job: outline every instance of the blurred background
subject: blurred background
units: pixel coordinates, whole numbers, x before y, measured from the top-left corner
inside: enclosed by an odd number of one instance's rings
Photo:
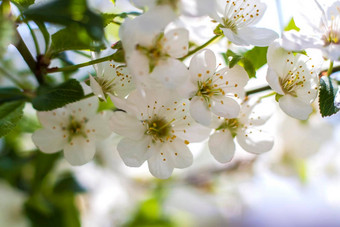
[[[32,107],[26,103],[24,117],[14,131],[0,139],[0,227],[39,226],[91,227],[132,226],[200,227],[207,226],[262,226],[340,226],[340,117],[339,113],[331,117],[321,118],[315,101],[315,110],[308,121],[300,121],[286,116],[271,97],[264,100],[263,112],[273,114],[264,129],[275,136],[275,145],[272,150],[259,156],[249,154],[237,146],[235,158],[229,163],[221,164],[214,160],[207,149],[207,142],[190,145],[195,158],[193,166],[183,170],[175,169],[173,176],[167,180],[159,180],[151,176],[145,163],[141,168],[127,168],[120,158],[115,148],[121,138],[115,135],[103,142],[97,144],[97,153],[94,161],[80,167],[72,167],[63,158],[61,153],[49,155],[39,152],[30,139],[32,134],[40,126]],[[294,16],[302,11],[313,14],[312,9],[300,8],[307,1],[285,0],[261,0],[268,5],[265,15],[259,23],[260,27],[271,28],[280,34]],[[213,36],[210,18],[181,18],[175,25],[190,26],[190,39],[198,44],[204,42]],[[2,59],[8,69],[18,73],[24,84],[33,87],[37,85],[30,77],[26,64],[11,45]],[[124,12],[139,11],[126,0],[117,0],[115,7],[110,0],[88,0],[89,5],[95,10],[118,13]],[[247,88],[252,89],[265,84],[266,65],[257,71],[257,80],[251,80]],[[110,24],[106,29],[107,40],[111,43],[118,41],[118,25]],[[26,26],[20,26],[19,30],[31,51],[35,52],[32,38]],[[75,73],[74,77],[81,79],[94,72],[93,66],[83,68]],[[211,46],[215,53],[226,52],[227,40],[222,41]],[[75,62],[89,61],[87,56],[69,52],[67,56]],[[4,86],[12,84],[0,73],[0,85]],[[32,25],[39,41],[43,35]],[[57,31],[56,27],[50,27],[50,32]],[[55,79],[64,76],[55,74]],[[51,62],[57,66],[61,62]],[[315,53],[317,59],[321,53]],[[222,63],[222,54],[218,60]]]

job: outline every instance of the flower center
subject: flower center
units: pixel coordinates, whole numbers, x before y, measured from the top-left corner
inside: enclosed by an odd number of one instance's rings
[[[62,130],[64,130],[68,131],[69,137],[69,141],[71,141],[73,137],[78,136],[83,136],[85,139],[87,136],[85,132],[84,125],[88,120],[85,117],[83,121],[78,121],[72,116],[70,116],[70,120],[68,125],[67,127],[63,127]]]
[[[213,83],[213,79],[212,78],[208,78],[207,80],[203,82],[201,81],[197,81],[198,90],[195,96],[200,96],[204,98],[206,102],[210,103],[209,102],[211,97],[216,95],[220,95],[223,94],[223,90]]]
[[[237,34],[237,27],[234,21],[231,20],[227,18],[223,18],[223,27],[229,29],[234,33]]]
[[[215,130],[224,130],[226,129],[230,131],[233,137],[235,137],[237,134],[237,129],[239,128],[240,124],[237,118],[234,118],[230,119],[225,119],[224,122]]]
[[[172,8],[174,9],[172,10],[177,10],[178,6],[177,8],[179,1],[180,0],[157,0],[157,3],[155,4],[160,5],[168,5]]]
[[[151,73],[155,67],[158,63],[160,59],[165,58],[169,57],[168,56],[167,54],[163,52],[163,39],[164,35],[162,32],[161,34],[157,36],[152,47],[147,47],[139,45],[136,46],[137,51],[138,50],[148,58],[149,62],[149,72]]]
[[[103,77],[97,77],[95,78],[98,83],[101,87],[103,91],[104,94],[107,93],[115,94],[115,90],[114,88],[115,84],[114,82],[116,78],[115,77],[110,80],[108,80]]]
[[[158,140],[163,141],[163,139],[165,139],[170,136],[172,127],[171,123],[174,121],[167,122],[164,118],[159,118],[157,117],[149,121],[145,121],[146,125],[147,125],[147,129],[145,133],[145,134],[150,135],[153,137],[153,142],[155,142]]]
[[[296,91],[296,90],[299,86],[303,87],[304,86],[304,82],[306,81],[304,76],[303,75],[301,79],[299,72],[298,72],[295,74],[290,71],[288,75],[287,76],[283,78],[279,78],[279,82],[283,91],[285,94],[289,94],[295,97],[297,96]]]
[[[252,4],[251,1],[244,0],[242,1],[233,1],[227,0],[225,9],[224,13],[223,24],[222,26],[229,29],[234,33],[237,34],[237,29],[243,27],[245,27],[251,24],[255,21],[257,17],[259,17],[262,12],[260,14],[260,10],[256,4]]]
[[[332,16],[331,21],[331,25],[328,27],[327,32],[322,38],[325,44],[325,46],[329,46],[331,44],[340,44],[340,39],[339,22],[340,17],[336,17]]]

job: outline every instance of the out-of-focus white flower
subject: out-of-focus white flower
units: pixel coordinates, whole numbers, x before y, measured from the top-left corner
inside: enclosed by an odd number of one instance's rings
[[[233,43],[237,45],[248,45],[263,46],[267,46],[273,41],[278,38],[278,34],[270,29],[253,27],[262,17],[266,9],[266,5],[258,0],[241,0],[237,1],[229,0],[217,0],[217,4],[216,11],[210,16],[220,23],[220,28],[223,32],[226,37]]]
[[[298,32],[294,30],[283,33],[283,47],[288,50],[302,50],[308,48],[316,48],[322,50],[325,56],[333,61],[340,60],[340,1],[335,1],[333,4],[326,8],[321,6],[316,0],[315,3],[315,7],[319,11],[320,15],[316,15],[315,13],[309,13],[309,16],[306,15],[307,18],[302,18],[298,16],[293,18],[297,25],[301,30]],[[316,16],[318,20],[318,23],[313,23]],[[313,4],[312,0],[309,4]],[[314,17],[313,19],[308,17]]]
[[[214,133],[210,136],[208,144],[211,153],[217,161],[223,163],[231,161],[234,155],[235,151],[235,147],[234,138],[236,137],[237,141],[242,148],[248,152],[256,154],[260,154],[268,151],[272,149],[274,142],[273,137],[267,133],[258,128],[266,122],[269,116],[261,116],[253,110],[257,103],[251,103],[249,101],[242,103],[241,110],[239,117],[231,119],[223,118],[219,117],[217,122],[217,126]]]
[[[340,110],[340,88],[339,88],[335,97],[334,102],[335,107],[339,108]]]
[[[182,84],[188,77],[188,71],[186,67],[181,61],[176,59],[186,55],[188,51],[188,32],[185,28],[180,28],[169,30],[164,30],[168,20],[163,18],[167,16],[171,18],[165,7],[158,7],[151,10],[141,16],[137,17],[133,20],[126,20],[121,27],[120,31],[120,35],[125,52],[125,56],[129,70],[136,80],[137,86],[141,88],[150,86],[154,87],[154,83],[163,84],[165,87],[173,89]]]
[[[139,8],[143,8],[147,7],[151,9],[158,5],[166,5],[170,6],[173,11],[178,12],[183,15],[190,16],[202,16],[208,14],[213,9],[214,3],[213,1],[209,0],[130,0],[135,6]]]
[[[93,77],[89,74],[90,80],[90,86],[94,94],[101,99],[106,100],[106,94],[110,94],[122,98],[126,97],[135,87],[134,80],[129,74],[128,70],[126,66],[120,65],[112,61],[106,61],[108,62],[103,62],[94,66],[97,76]]]
[[[107,122],[110,117],[110,112],[102,112],[97,114],[98,104],[97,98],[93,97],[78,102],[66,105],[65,107],[56,109],[52,111],[40,112],[37,113],[39,120],[43,127],[43,128],[33,132],[32,139],[35,144],[42,152],[49,153],[54,153],[60,150],[64,150],[64,154],[67,161],[73,165],[81,165],[90,161],[93,157],[95,153],[96,140],[106,139],[112,132]]]
[[[294,54],[283,49],[280,45],[279,40],[278,40],[271,44],[268,50],[267,55],[268,64],[267,81],[271,87],[280,97],[278,101],[281,108],[285,113],[292,117],[302,120],[307,120],[313,109],[311,104],[317,96],[318,88],[318,80],[317,76],[318,70],[313,64],[311,59],[305,55],[301,54]]]
[[[201,141],[209,135],[210,129],[204,128],[196,123],[188,114],[188,104],[187,100],[178,99],[163,90],[145,90],[145,98],[137,91],[132,92],[128,97],[126,101],[119,100],[112,96],[117,107],[127,112],[116,111],[111,119],[113,131],[125,137],[124,139],[119,142],[117,149],[125,164],[132,167],[140,167],[147,159],[150,172],[156,177],[164,179],[170,177],[174,168],[185,168],[191,165],[193,161],[193,157],[187,145],[191,142],[196,142]]]
[[[12,188],[7,184],[2,181],[0,181],[0,192],[1,196],[0,211],[1,209],[0,216],[0,226],[5,227],[24,227],[29,226],[29,221],[25,218],[24,213],[24,204],[26,199],[24,194],[17,190],[13,188]]]
[[[206,49],[197,53],[191,60],[189,69],[190,73],[191,86],[193,87],[192,95],[190,105],[190,114],[196,121],[204,125],[209,126],[211,119],[211,112],[218,116],[228,118],[236,118],[240,111],[240,104],[234,99],[236,98],[243,97],[245,93],[244,88],[248,81],[248,76],[246,72],[242,67],[237,65],[230,69],[226,67],[221,69],[216,72],[216,58],[214,54],[211,50]]]

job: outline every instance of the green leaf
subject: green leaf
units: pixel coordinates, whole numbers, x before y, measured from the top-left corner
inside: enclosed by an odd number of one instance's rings
[[[27,8],[31,5],[35,3],[35,0],[11,0],[11,2],[12,2],[17,6],[22,9]]]
[[[266,59],[268,47],[259,47],[255,46],[254,48],[248,51],[244,54],[244,57],[249,60],[252,64],[255,70],[257,70],[267,63],[267,57]]]
[[[113,23],[113,20],[118,17],[119,18],[123,19],[129,16],[130,15],[134,16],[138,16],[142,14],[139,12],[123,12],[125,13],[118,14],[106,13],[102,13],[101,15],[103,19],[103,21],[104,27],[105,27],[111,23]]]
[[[297,27],[295,23],[294,18],[292,18],[288,24],[284,29],[284,31],[288,31],[293,30],[300,31],[300,28]]]
[[[89,9],[86,3],[86,0],[56,0],[52,1],[48,1],[47,3],[31,7],[23,12],[24,15],[27,19],[37,21],[54,23],[69,26],[73,24],[77,24],[85,29],[91,38],[95,40],[102,40],[104,36],[103,23],[102,18],[100,15],[93,12]]]
[[[250,79],[251,78],[256,78],[256,71],[252,62],[246,58],[244,58],[246,57],[242,58],[240,62],[239,62],[241,66],[245,69]]]
[[[117,16],[117,14],[102,13],[102,15],[101,13],[103,20],[103,24],[105,28],[106,26],[113,22],[114,18],[118,17]]]
[[[70,26],[59,31],[52,35],[52,43],[51,47],[53,51],[55,54],[61,52],[68,50],[87,50],[98,51],[101,49],[105,48],[105,45],[101,42],[93,42],[92,38],[88,35],[85,29],[78,25],[74,24]]]
[[[0,106],[0,137],[2,137],[9,133],[12,129],[13,130],[22,117],[23,115],[23,109],[25,105],[26,104],[22,101],[15,101],[11,102],[8,102],[1,105]]]
[[[77,193],[81,193],[86,192],[86,190],[74,177],[71,173],[67,172],[68,173],[64,173],[57,181],[53,189],[54,193],[60,194],[64,194],[64,193],[68,194],[73,193],[71,194]]]
[[[60,156],[60,153],[48,154],[43,153],[38,151],[35,156],[33,160],[34,160],[35,171],[34,173],[33,186],[35,190],[36,190],[41,187],[44,183],[43,181],[46,177],[52,170],[55,166],[56,162]]]
[[[339,110],[336,106],[335,108],[334,102],[338,88],[336,81],[333,81],[330,77],[326,76],[322,76],[320,80],[319,101],[319,107],[322,117],[330,116],[338,112]]]
[[[63,106],[69,103],[75,102],[79,100],[84,97],[84,93],[82,88],[79,82],[75,79],[71,79],[62,84],[58,86],[53,88],[47,87],[41,87],[39,91],[40,94],[35,98],[34,98],[32,102],[33,106],[36,110],[43,111],[47,111],[55,109]]]
[[[6,102],[11,101],[19,100],[27,98],[23,95],[23,94],[21,90],[17,88],[13,87],[4,87],[0,88],[0,105]]]
[[[226,54],[221,54],[223,55],[227,65],[231,68],[233,67],[237,64],[241,65],[245,69],[248,74],[249,78],[255,78],[256,76],[256,70],[257,70],[267,63],[267,61],[266,56],[268,47],[254,47],[254,48],[242,54],[237,54],[230,50],[228,50]]]
[[[230,68],[234,67],[242,58],[242,56],[237,54],[230,50],[228,50],[226,54],[223,54],[224,60],[225,58],[226,63],[229,67]]]

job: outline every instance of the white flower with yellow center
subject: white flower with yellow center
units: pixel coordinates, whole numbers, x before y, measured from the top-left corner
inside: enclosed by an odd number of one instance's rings
[[[312,1],[307,3],[316,7],[316,12],[309,12],[309,15],[304,15],[304,17],[298,16],[294,17],[295,21],[297,25],[301,30],[298,32],[294,30],[289,31],[283,33],[282,42],[284,48],[288,50],[303,50],[307,48],[316,48],[322,50],[325,56],[333,61],[340,60],[340,1],[336,1],[325,10],[316,0],[314,5]]]
[[[108,61],[95,65],[96,75],[98,76],[94,77],[89,74],[90,82],[90,86],[93,93],[101,99],[106,100],[106,95],[110,94],[118,97],[123,98],[127,96],[135,88],[135,84],[133,78],[129,74],[128,70],[126,66],[120,65],[112,61]]]
[[[164,7],[160,7],[149,11],[133,20],[126,20],[122,25],[120,29],[120,35],[124,49],[127,65],[131,74],[136,80],[137,85],[139,88],[153,86],[153,83],[157,83],[161,84],[167,88],[173,89],[182,84],[188,77],[188,72],[187,68],[178,58],[185,56],[188,52],[188,38],[189,34],[187,30],[183,28],[178,28],[164,31],[167,24],[167,20],[162,18],[167,17]]]
[[[258,104],[256,103],[244,102],[246,103],[242,103],[241,110],[239,117],[230,119],[224,118],[219,117],[217,121],[213,123],[216,124],[215,132],[210,136],[208,143],[209,149],[211,153],[217,161],[223,163],[231,161],[235,153],[235,146],[234,137],[237,141],[242,148],[248,152],[255,154],[260,154],[268,151],[272,149],[274,142],[273,137],[267,133],[263,131],[258,127],[265,123],[270,116],[266,116],[260,115],[254,111],[254,107]]]
[[[249,79],[247,73],[241,66],[237,65],[230,69],[226,67],[221,69],[216,72],[216,58],[214,54],[211,50],[206,49],[197,53],[191,60],[189,69],[191,82],[193,88],[190,105],[190,114],[195,120],[201,124],[208,126],[211,121],[212,113],[218,116],[228,118],[235,118],[238,116],[240,109],[240,105],[236,100],[243,97],[245,93],[244,87],[247,83]]]
[[[271,30],[264,28],[258,28],[254,26],[262,17],[266,9],[266,5],[258,0],[222,0],[217,0],[217,4],[216,11],[211,15],[216,21],[220,23],[219,27],[223,32],[226,37],[233,43],[237,45],[248,45],[263,46],[267,46],[278,37],[277,33]]]
[[[66,105],[65,107],[56,109],[52,111],[40,112],[37,113],[39,120],[43,127],[34,132],[32,139],[36,146],[44,153],[54,153],[63,149],[65,157],[68,162],[73,165],[82,165],[90,161],[94,156],[96,148],[96,140],[106,139],[112,132],[107,122],[110,117],[110,112],[105,112],[97,113],[98,105],[98,99],[93,97],[78,102]]]
[[[193,157],[187,145],[191,142],[196,142],[201,141],[209,135],[210,129],[205,128],[194,122],[188,113],[188,101],[174,98],[165,90],[145,90],[145,97],[141,96],[139,91],[132,92],[125,101],[117,99],[115,103],[117,107],[127,112],[116,111],[111,119],[112,127],[114,132],[125,137],[118,144],[117,149],[121,157],[126,165],[132,167],[139,167],[146,161],[148,162],[149,170],[155,177],[163,179],[170,177],[174,168],[185,168],[191,165],[193,161]]]
[[[302,120],[306,120],[313,111],[312,103],[317,96],[318,88],[318,72],[316,68],[313,64],[310,58],[302,54],[294,54],[282,49],[278,40],[273,42],[268,49],[267,55],[268,65],[267,80],[272,89],[277,92],[279,100],[278,101],[281,108],[285,113],[292,117]]]

